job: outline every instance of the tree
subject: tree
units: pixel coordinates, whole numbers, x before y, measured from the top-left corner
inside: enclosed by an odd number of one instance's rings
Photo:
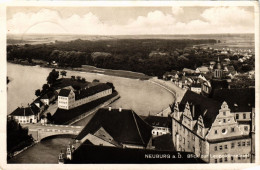
[[[41,92],[42,94],[46,93],[49,88],[49,85],[48,84],[44,84],[42,87],[42,91]]]
[[[41,95],[41,90],[39,89],[38,88],[35,92],[35,94],[37,97]]]
[[[80,78],[82,77],[78,76],[76,77],[77,81],[80,81],[82,79]]]
[[[53,85],[55,83],[59,76],[59,71],[56,71],[54,68],[49,74],[49,76],[47,78],[47,83],[51,85]]]
[[[59,73],[62,75],[62,79],[64,75],[65,77],[67,72],[64,70]]]

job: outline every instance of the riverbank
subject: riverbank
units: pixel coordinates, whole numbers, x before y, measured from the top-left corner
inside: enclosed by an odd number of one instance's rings
[[[14,64],[16,64],[26,66],[39,66],[45,68],[50,68],[68,71],[76,71],[92,73],[102,74],[112,76],[122,77],[127,78],[143,80],[147,80],[151,78],[151,76],[146,75],[142,73],[130,71],[124,70],[114,70],[110,69],[98,68],[93,66],[87,65],[82,65],[82,67],[78,67],[74,68],[70,67],[62,67],[54,65],[41,64],[24,62],[13,61],[9,60],[8,62]]]

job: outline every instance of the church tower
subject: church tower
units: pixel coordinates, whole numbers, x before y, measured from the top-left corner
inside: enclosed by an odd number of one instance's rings
[[[223,69],[221,64],[220,61],[219,56],[218,59],[217,63],[214,68],[214,78],[216,78],[221,79],[223,75]]]

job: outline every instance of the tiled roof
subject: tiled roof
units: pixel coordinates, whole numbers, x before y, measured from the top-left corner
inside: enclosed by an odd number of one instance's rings
[[[13,116],[28,116],[35,115],[35,114],[32,109],[32,108],[29,107],[23,108],[18,107],[17,109],[13,111],[10,115]]]
[[[111,89],[111,87],[106,84],[102,83],[98,84],[98,85],[83,89],[84,90],[76,91],[75,94],[75,99],[78,100],[86,97],[91,96],[97,93],[101,92],[105,90]]]
[[[212,99],[205,97],[189,90],[187,90],[182,99],[180,103],[182,104],[186,104],[187,102],[191,105],[194,105],[195,108],[195,112],[193,116],[193,120],[197,120],[200,114],[202,116],[205,128],[207,128],[211,127],[211,126],[214,121],[216,117],[219,113],[219,109],[221,108],[221,103]],[[191,107],[191,113],[193,108],[194,107]],[[207,113],[204,115],[205,111]]]
[[[126,110],[122,109],[121,113],[118,109],[113,109],[110,111],[107,109],[101,108],[103,109],[99,109],[92,119],[90,121],[84,128],[76,138],[77,140],[81,140],[83,138],[89,133],[95,133],[101,126],[112,136],[114,140],[120,143],[140,145],[146,147],[151,137],[151,132],[153,128],[141,119],[136,113],[131,110]]]
[[[255,89],[253,88],[245,88],[241,89],[218,89],[214,90],[212,97],[215,100],[222,102],[226,101],[228,105],[232,112],[251,112],[253,107],[255,106]]]
[[[70,93],[71,90],[67,89],[61,89],[58,95],[59,96],[68,97]]]
[[[116,92],[115,92],[110,95],[103,97],[93,101],[79,106],[68,110],[66,110],[58,108],[52,117],[53,120],[55,124],[66,124],[66,122],[70,121],[76,117],[83,114],[87,112],[110,99],[114,97],[119,94]]]
[[[171,134],[164,134],[166,135],[162,135],[157,137],[153,139],[153,145],[154,145],[156,150],[168,150],[175,151],[175,150],[172,137]]]
[[[41,99],[50,99],[56,94],[54,92],[50,91],[48,93],[44,95]]]
[[[170,121],[168,117],[154,116],[149,116],[143,121],[146,121],[149,125],[153,126],[162,127],[169,127],[170,123]]]

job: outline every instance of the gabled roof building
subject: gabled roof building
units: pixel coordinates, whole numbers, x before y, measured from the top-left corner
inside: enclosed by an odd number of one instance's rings
[[[142,149],[151,147],[151,141],[152,133],[151,132],[153,128],[140,118],[134,111],[130,110],[126,110],[121,108],[117,109],[105,108],[101,108],[97,112],[87,125],[86,125],[80,133],[76,138],[77,142],[84,143],[86,142],[95,145],[110,146],[114,147],[129,148],[138,148]]]
[[[240,128],[240,124],[233,111],[229,106],[227,102],[222,100],[217,101],[197,94],[187,90],[180,103],[175,103],[174,110],[172,114],[172,132],[173,142],[176,150],[179,151],[193,152],[204,161],[210,163],[233,163],[237,162],[246,163],[251,162],[251,152],[252,148],[251,145],[252,141],[249,133],[250,129],[246,129]]]

